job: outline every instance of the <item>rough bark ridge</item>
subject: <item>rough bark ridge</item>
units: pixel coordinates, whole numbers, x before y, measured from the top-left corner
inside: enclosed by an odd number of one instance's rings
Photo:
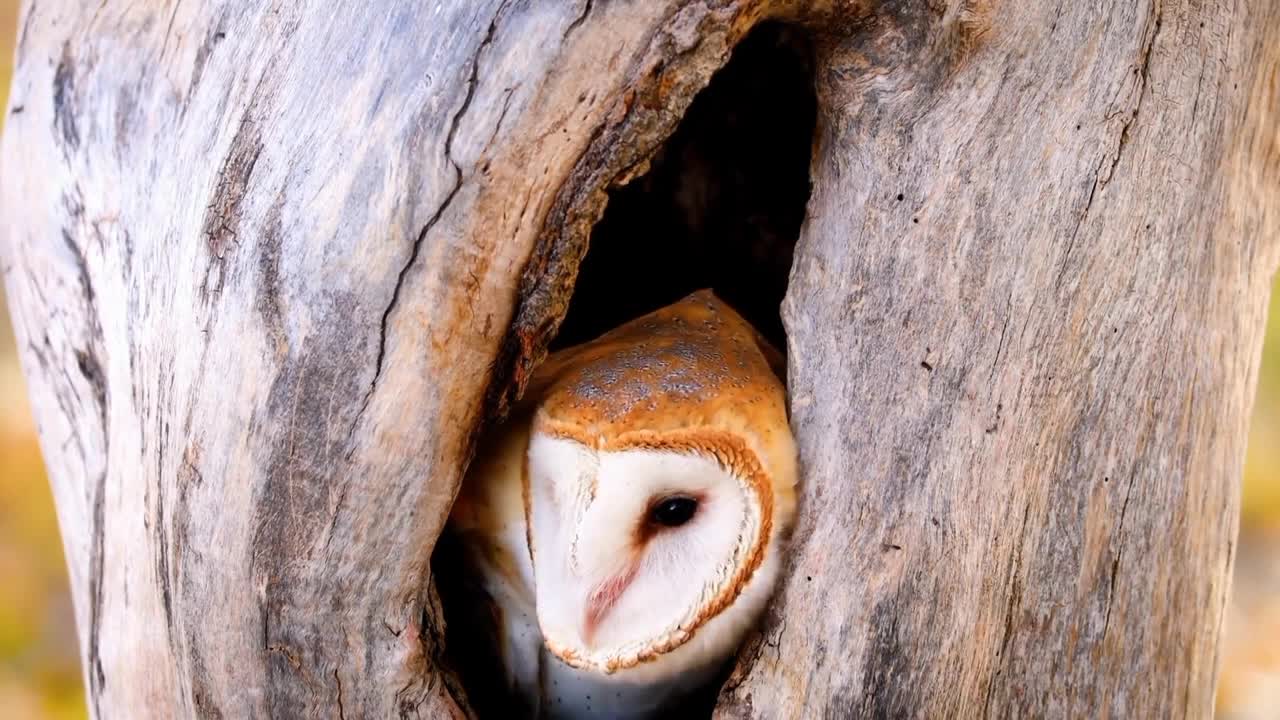
[[[792,419],[801,448],[804,494],[789,578],[765,626],[721,696],[722,717],[1207,717],[1211,715],[1219,636],[1236,532],[1238,484],[1280,225],[1280,2],[1197,3],[1166,0],[1140,3],[1011,2],[978,11],[967,31],[925,3],[896,3],[847,38],[828,38],[818,60],[820,119],[808,220],[798,246],[783,316],[789,333]]]
[[[556,329],[605,186],[636,170],[751,24],[799,3],[668,0],[651,2],[225,3],[114,6],[51,0],[26,3],[3,151],[3,269],[62,523],[94,716],[459,716],[468,708],[439,659],[442,635],[426,564],[485,408],[500,414]],[[1228,5],[1037,2],[985,5],[905,0],[821,7],[820,132],[809,221],[797,252],[788,304],[793,411],[806,481],[793,569],[767,624],[722,695],[723,712],[737,716],[1063,714],[1089,710],[1198,715],[1209,706],[1235,518],[1235,489],[1274,253],[1280,150],[1275,133],[1280,7],[1264,0]]]

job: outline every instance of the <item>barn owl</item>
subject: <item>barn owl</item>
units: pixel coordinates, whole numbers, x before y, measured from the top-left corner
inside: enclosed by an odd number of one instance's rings
[[[777,355],[747,322],[708,291],[702,291],[581,345],[552,355],[535,374],[525,399],[510,419],[482,442],[449,521],[465,552],[467,573],[479,580],[493,605],[483,615],[492,619],[509,687],[533,715],[554,718],[641,718],[664,716],[719,672],[765,606],[778,574],[783,541],[795,511],[796,451],[786,415],[783,385],[769,363]]]

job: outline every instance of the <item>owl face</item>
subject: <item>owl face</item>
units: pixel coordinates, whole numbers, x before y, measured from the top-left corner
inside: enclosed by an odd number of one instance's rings
[[[732,626],[744,626],[757,613],[771,585],[774,563],[763,563],[770,538],[767,501],[760,489],[709,452],[700,452],[695,441],[682,448],[678,442],[608,450],[535,431],[530,439],[526,496],[538,618],[548,649],[571,666],[610,673],[655,659],[682,647],[713,620],[712,630],[733,615],[743,616]],[[761,600],[734,604],[745,594]]]

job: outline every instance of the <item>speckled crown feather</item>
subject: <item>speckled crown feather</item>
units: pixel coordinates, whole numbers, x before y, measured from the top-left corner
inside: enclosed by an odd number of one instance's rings
[[[784,386],[768,359],[777,354],[751,325],[709,290],[701,290],[667,307],[625,324],[592,341],[554,354],[537,370],[529,393],[538,405],[533,430],[574,440],[601,450],[635,448],[694,450],[712,454],[756,488],[777,532],[789,523],[794,510],[795,446],[787,426]]]

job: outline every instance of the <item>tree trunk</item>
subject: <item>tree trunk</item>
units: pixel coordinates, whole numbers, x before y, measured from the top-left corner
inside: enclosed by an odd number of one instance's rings
[[[790,349],[789,392],[805,487],[789,582],[776,599],[765,633],[721,697],[726,716],[816,717],[824,710],[870,717],[1210,717],[1237,524],[1239,482],[1280,227],[1280,2],[1157,2],[1005,2],[985,32],[950,31],[917,5],[895,4],[869,30],[825,44],[819,59],[820,128],[813,191],[784,306]]]
[[[440,2],[83,4],[26,2],[3,150],[3,272],[60,516],[79,624],[89,703],[96,717],[461,716],[470,709],[446,662],[429,561],[478,429],[514,399],[560,323],[606,189],[637,173],[735,44],[762,19],[783,16],[815,31],[819,118],[809,206],[784,307],[793,423],[801,450],[803,492],[788,579],[719,698],[724,716],[1201,716],[1210,713],[1237,515],[1237,487],[1280,223],[1280,2],[1234,4],[896,1],[803,5],[785,0],[534,3],[488,0]]]

